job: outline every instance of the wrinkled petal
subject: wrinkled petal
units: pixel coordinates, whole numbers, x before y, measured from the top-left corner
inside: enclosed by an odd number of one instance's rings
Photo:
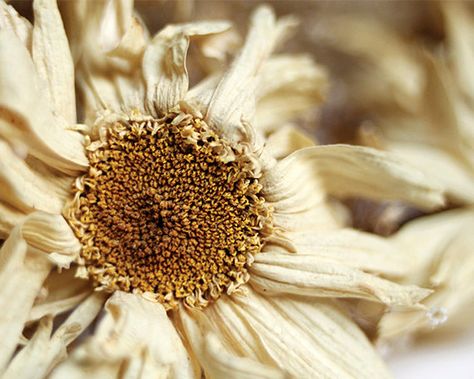
[[[0,154],[2,158],[0,162],[0,182],[2,185],[2,192],[0,196],[1,201],[26,213],[28,213],[36,209],[54,213],[60,213],[64,205],[64,200],[55,194],[48,182],[45,181],[42,176],[35,173],[28,166],[6,143],[0,140]]]
[[[206,308],[203,313],[185,317],[184,328],[191,344],[195,341],[196,329],[206,336],[215,334],[222,343],[224,353],[237,356],[236,365],[243,358],[249,358],[269,367],[282,370],[286,377],[307,378],[384,378],[389,376],[382,363],[363,334],[350,319],[345,316],[343,312],[331,303],[319,300],[315,301],[299,300],[288,297],[266,298],[250,291],[247,295],[235,295],[231,297],[222,298],[211,307]],[[203,348],[198,342],[192,349],[198,351]]]
[[[328,81],[326,73],[322,67],[315,64],[309,56],[279,55],[268,60],[262,69],[257,89],[258,104],[256,110],[256,127],[266,132],[275,130],[290,119],[303,115],[307,111],[316,107],[324,98],[328,88]]]
[[[28,152],[55,168],[67,173],[76,173],[85,169],[88,165],[88,161],[85,155],[83,145],[83,138],[77,131],[65,130],[65,125],[60,125],[48,108],[47,102],[40,93],[34,67],[28,52],[18,41],[16,37],[9,32],[0,31],[0,48],[4,53],[0,55],[0,122],[0,134],[9,141],[25,144],[28,148]]]
[[[26,215],[18,210],[7,205],[0,201],[0,239],[6,239],[15,226],[21,223],[25,219]]]
[[[91,377],[104,378],[115,378],[119,373],[125,377],[137,378],[145,372],[152,377],[161,373],[168,373],[170,378],[195,378],[189,357],[174,327],[161,304],[151,302],[137,295],[120,292],[115,292],[105,305],[106,312],[93,336],[74,351],[70,358],[53,371],[51,378],[82,378],[86,375]]]
[[[68,124],[72,125],[76,123],[76,107],[74,81],[74,68],[68,42],[58,8],[55,0],[35,0],[33,4],[34,16],[32,55],[36,70],[40,79],[45,84],[48,101],[56,115],[63,117]]]
[[[289,294],[320,297],[358,298],[381,302],[389,306],[398,306],[411,307],[416,305],[431,292],[415,286],[403,286],[350,267],[343,263],[320,260],[317,256],[310,254],[283,254],[267,252],[256,256],[255,261],[250,269],[251,277],[249,283],[260,292],[268,295]]]
[[[29,51],[31,49],[32,29],[32,25],[27,19],[20,16],[17,12],[12,6],[8,5],[4,2],[0,2],[0,30],[8,30],[15,34],[15,35]]]
[[[238,141],[244,132],[242,123],[243,119],[248,122],[252,121],[255,113],[256,89],[260,73],[266,60],[281,40],[286,38],[295,23],[293,19],[287,18],[277,21],[270,7],[262,6],[253,15],[249,32],[243,49],[230,68],[223,77],[214,92],[207,111],[206,120],[210,125],[221,130],[228,139]]]
[[[183,100],[188,89],[189,81],[186,66],[186,57],[191,36],[205,36],[223,32],[231,26],[225,22],[203,22],[194,24],[174,25],[168,26],[157,35],[146,50],[143,59],[143,73],[146,84],[147,94],[147,109],[153,113],[158,112],[165,112],[178,105],[179,101]]]
[[[280,160],[284,158],[297,150],[315,145],[315,141],[314,141],[296,128],[292,126],[287,126],[281,128],[269,135],[266,141],[266,149],[274,158]]]
[[[394,199],[403,200],[422,208],[429,209],[441,206],[443,202],[440,186],[437,182],[426,177],[423,173],[412,167],[390,154],[366,147],[343,145],[328,145],[307,148],[297,151],[278,163],[276,167],[265,177],[264,185],[267,196],[272,201],[278,202],[286,198],[291,198],[296,193],[301,192],[304,187],[321,185],[328,194],[342,197],[351,196],[362,196],[377,199]]]
[[[4,374],[3,378],[7,379],[42,379],[50,372],[52,368],[62,361],[67,357],[67,348],[92,322],[96,318],[102,307],[105,300],[105,293],[98,293],[96,292],[83,301],[59,327],[53,334],[53,321],[52,317],[47,317],[42,319],[35,334],[27,344],[14,358]]]

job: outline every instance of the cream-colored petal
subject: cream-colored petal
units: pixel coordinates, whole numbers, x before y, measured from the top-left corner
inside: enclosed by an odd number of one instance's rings
[[[405,336],[429,333],[434,333],[434,328],[438,326],[440,332],[447,330],[461,330],[472,325],[472,320],[468,317],[474,306],[474,287],[471,282],[474,274],[474,256],[472,252],[473,241],[474,213],[473,209],[450,211],[431,216],[423,217],[407,224],[394,237],[394,242],[398,244],[403,252],[413,260],[404,282],[414,283],[435,289],[434,293],[424,301],[428,311],[397,312],[384,316],[379,327],[379,336],[381,341],[388,341]]]
[[[34,20],[32,50],[32,55],[36,70],[40,79],[47,90],[45,93],[55,115],[63,118],[70,125],[76,124],[76,107],[74,81],[74,68],[68,42],[58,8],[55,0],[35,0],[33,4]]]
[[[280,160],[284,158],[297,150],[315,145],[315,141],[294,126],[288,125],[280,128],[268,136],[266,143],[266,148],[270,155],[272,155],[275,159]],[[261,126],[258,122],[257,126]]]
[[[269,59],[263,67],[257,89],[256,127],[265,132],[273,131],[292,118],[304,115],[308,110],[313,109],[323,100],[328,88],[328,79],[325,70],[320,66],[316,65],[309,56],[281,55]]]
[[[459,160],[441,149],[424,144],[399,143],[395,142],[391,143],[387,143],[387,149],[396,153],[401,156],[411,164],[439,182],[443,187],[449,197],[456,201],[460,201],[470,203],[474,203],[474,175],[472,168],[468,167]]]
[[[0,252],[0,310],[0,334],[2,338],[0,345],[0,373],[2,373],[15,350],[25,323],[35,298],[39,292],[42,284],[52,267],[52,263],[47,258],[46,254],[28,246],[21,234],[21,227],[16,227],[4,244]]]
[[[273,12],[269,7],[261,6],[256,11],[252,17],[250,29],[244,46],[240,54],[226,73],[216,88],[209,105],[206,116],[206,121],[212,126],[222,131],[230,140],[239,141],[245,132],[241,121],[252,122],[254,117],[256,97],[256,90],[259,80],[259,75],[267,59],[278,43],[287,36],[294,23],[293,19],[287,18],[277,21]]]
[[[178,105],[179,101],[183,100],[188,89],[189,81],[186,66],[186,57],[191,37],[198,36],[204,36],[219,33],[229,29],[230,25],[226,22],[203,22],[199,23],[167,26],[164,30],[157,34],[145,51],[143,59],[143,73],[146,84],[147,108],[152,114],[165,112]]]
[[[83,145],[83,138],[78,132],[64,129],[64,125],[60,125],[48,108],[48,104],[41,94],[34,67],[28,52],[12,33],[5,31],[0,31],[0,49],[4,52],[0,56],[0,115],[5,121],[0,126],[0,134],[9,140],[22,144],[28,147],[30,153],[53,167],[68,173],[76,173],[85,169],[88,165],[88,161],[85,155]]]
[[[310,254],[315,256],[320,262],[333,262],[364,271],[391,277],[400,277],[406,275],[406,267],[410,265],[409,257],[401,254],[398,250],[396,245],[390,240],[374,235],[347,228],[343,229],[318,231],[298,231],[283,234],[292,242],[296,252],[303,254]]]
[[[38,329],[33,337],[21,351],[17,354],[9,365],[3,377],[5,379],[41,379],[47,376],[53,368],[67,357],[67,348],[92,322],[97,316],[102,308],[106,295],[102,292],[96,292],[91,295],[79,305],[63,323],[52,334],[53,322],[52,316],[41,319]]]
[[[53,213],[60,213],[64,205],[64,201],[52,191],[50,185],[40,175],[36,175],[20,157],[4,142],[0,140],[0,154],[2,158],[0,162],[0,182],[2,186],[2,192],[0,195],[0,200],[26,213],[36,210],[41,210]]]
[[[266,252],[255,257],[255,261],[249,271],[251,275],[250,284],[261,293],[270,295],[291,294],[306,296],[325,297],[360,298],[383,303],[389,306],[402,306],[407,307],[418,306],[420,301],[432,292],[415,286],[402,286],[392,282],[350,267],[343,263],[319,260],[317,256],[310,254],[287,254]]]
[[[286,375],[282,371],[254,360],[236,355],[227,349],[215,334],[206,331],[200,326],[198,321],[193,319],[192,315],[188,315],[183,308],[181,316],[182,324],[188,338],[193,346],[193,350],[198,357],[207,378],[216,379],[220,378],[249,379],[253,378],[272,379],[286,378]]]
[[[370,148],[346,145],[327,145],[307,148],[297,151],[278,163],[276,167],[265,177],[264,190],[273,200],[286,195],[290,187],[294,193],[298,191],[294,183],[289,183],[290,178],[300,178],[298,184],[302,191],[305,180],[309,184],[314,185],[314,180],[320,181],[326,193],[341,197],[354,196],[362,196],[380,200],[396,199],[405,201],[424,209],[431,209],[441,206],[444,202],[439,183],[431,179],[396,156]]]
[[[48,315],[55,317],[56,315],[73,309],[85,299],[93,290],[91,283],[83,279],[75,277],[77,268],[73,268],[62,272],[54,271],[50,273],[41,290],[41,295],[36,298],[33,308],[31,310],[28,321],[33,321],[38,320]]]
[[[285,377],[306,378],[384,378],[389,376],[381,361],[377,356],[364,335],[344,313],[330,302],[295,299],[289,297],[265,298],[249,290],[248,295],[235,295],[221,299],[206,309],[201,317],[193,316],[198,322],[198,327],[203,335],[215,334],[226,350],[239,357],[252,359],[270,367],[278,368],[285,373]],[[192,344],[193,339],[188,327],[186,331]],[[201,349],[197,345],[194,349]],[[204,316],[205,322],[201,321]]]
[[[31,48],[32,30],[32,26],[30,22],[25,18],[21,17],[18,13],[13,7],[9,5],[4,2],[0,2],[0,30],[8,30],[14,33],[27,49],[30,50]]]
[[[473,18],[471,10],[462,3],[452,2],[441,3],[441,8],[445,17],[447,26],[448,43],[452,54],[452,61],[454,65],[458,83],[468,97],[474,98],[474,74],[471,69],[474,64],[473,32],[474,34]]]
[[[107,302],[105,308],[106,312],[93,336],[74,351],[69,359],[52,372],[51,378],[81,378],[85,376],[101,378],[115,378],[119,373],[125,377],[139,377],[140,372],[146,372],[152,377],[166,371],[171,378],[195,378],[194,372],[188,355],[179,336],[161,304],[151,302],[138,295],[120,292],[115,292]]]
[[[6,239],[15,226],[19,224],[23,221],[26,216],[23,212],[9,206],[0,201],[0,239]]]

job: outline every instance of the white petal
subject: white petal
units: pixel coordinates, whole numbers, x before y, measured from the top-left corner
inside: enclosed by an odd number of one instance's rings
[[[94,335],[80,347],[74,351],[70,358],[60,365],[52,374],[51,378],[81,378],[85,375],[101,378],[116,377],[120,371],[124,376],[134,377],[135,369],[150,370],[149,375],[156,375],[168,371],[173,378],[194,378],[194,373],[187,353],[174,327],[161,304],[156,303],[146,300],[140,296],[116,291],[107,302],[105,308],[106,314],[102,319]],[[122,372],[125,366],[126,370]]]
[[[328,86],[328,79],[325,70],[319,66],[308,56],[286,55],[279,55],[268,60],[263,68],[257,90],[258,102],[256,112],[256,127],[265,132],[273,131],[289,120],[302,115],[309,110],[315,108],[324,99]]]
[[[385,378],[389,376],[364,335],[351,320],[344,316],[343,312],[329,302],[298,300],[287,297],[265,298],[251,291],[246,295],[236,295],[221,299],[211,306],[205,309],[203,316],[198,318],[201,334],[215,334],[225,349],[238,357],[249,358],[269,367],[278,368],[285,373],[286,377],[305,378]],[[189,341],[195,340],[190,333]]]
[[[76,123],[76,107],[74,81],[74,68],[68,42],[58,8],[55,0],[35,0],[33,4],[34,18],[32,53],[34,64],[39,77],[42,81],[47,89],[46,95],[51,105],[54,112],[57,116],[63,117],[68,124],[72,125]]]
[[[191,36],[203,36],[223,32],[231,26],[225,22],[203,22],[201,23],[179,25],[170,25],[160,32],[156,36],[146,50],[143,59],[143,74],[146,82],[147,104],[148,110],[153,113],[158,112],[166,112],[178,104],[180,100],[183,100],[188,89],[189,81],[186,66],[186,57]]]
[[[288,18],[277,22],[272,10],[268,7],[262,6],[253,15],[249,32],[243,49],[217,87],[210,102],[206,117],[207,122],[224,133],[228,139],[236,141],[240,139],[243,132],[242,121],[252,122],[255,113],[256,91],[260,73],[266,60],[280,41],[287,36],[289,30],[294,24],[294,20]]]
[[[279,197],[288,197],[288,188],[297,193],[297,187],[289,180],[290,176],[294,178],[299,178],[300,190],[303,190],[303,180],[307,181],[313,185],[319,181],[328,194],[344,197],[351,196],[362,196],[380,200],[395,199],[402,200],[425,209],[432,209],[443,205],[443,199],[439,183],[429,178],[419,171],[393,155],[370,148],[346,145],[328,145],[307,148],[297,151],[280,162],[274,170],[266,176],[265,190],[274,202]]]
[[[268,136],[266,143],[266,149],[274,158],[280,160],[297,150],[307,147],[314,146],[316,142],[295,127],[288,125],[280,128]],[[256,124],[260,127],[259,123]]]
[[[3,189],[0,195],[0,200],[26,213],[28,213],[36,209],[59,214],[64,206],[64,199],[61,199],[53,190],[52,186],[43,179],[41,175],[36,175],[20,157],[18,157],[6,143],[0,140],[0,154],[3,158],[0,162],[0,179]]]
[[[432,292],[415,286],[402,286],[356,269],[351,268],[343,263],[336,263],[319,260],[317,256],[306,254],[281,254],[266,252],[255,257],[255,261],[250,269],[251,277],[249,283],[260,292],[266,294],[291,294],[307,296],[326,297],[358,298],[381,302],[389,306],[400,306],[407,307],[418,306],[420,301]]]
[[[6,239],[14,227],[22,222],[26,216],[24,213],[7,205],[0,201],[0,239]]]
[[[29,248],[22,236],[20,227],[16,227],[4,244],[0,252],[0,310],[0,333],[2,340],[0,347],[0,372],[2,372],[15,350],[34,300],[38,293],[52,266],[46,255],[33,248]]]
[[[15,34],[18,38],[29,51],[31,49],[32,29],[31,23],[25,18],[21,17],[13,7],[9,5],[4,2],[0,2],[0,30],[8,30]]]
[[[13,34],[5,31],[0,31],[0,48],[3,52],[0,56],[0,113],[6,122],[0,123],[0,133],[6,138],[14,142],[20,142],[28,147],[31,154],[61,171],[73,173],[84,170],[88,165],[88,161],[85,155],[83,145],[83,137],[75,131],[65,129],[48,109],[48,104],[41,94],[39,89],[34,67],[28,52]],[[14,66],[11,62],[15,62]]]
[[[28,343],[14,358],[8,367],[2,378],[6,379],[42,379],[50,372],[52,368],[65,359],[67,355],[67,348],[91,323],[97,316],[102,307],[105,300],[105,294],[96,292],[80,304],[74,311],[59,327],[52,335],[53,320],[50,316],[42,319],[34,336]]]

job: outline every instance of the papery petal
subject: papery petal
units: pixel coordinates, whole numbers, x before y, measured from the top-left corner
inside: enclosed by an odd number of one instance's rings
[[[85,155],[83,145],[83,138],[77,131],[65,130],[65,125],[61,125],[48,109],[48,104],[40,94],[34,67],[28,52],[18,41],[16,37],[9,32],[0,31],[0,48],[4,53],[0,55],[0,119],[4,119],[0,125],[0,134],[5,138],[13,143],[20,141],[28,147],[28,152],[61,171],[69,173],[76,173],[85,169],[88,165],[88,161]]]
[[[426,177],[423,173],[407,164],[402,160],[393,155],[370,148],[346,145],[326,145],[302,149],[292,154],[280,162],[264,179],[265,192],[273,203],[292,196],[298,190],[303,191],[306,182],[306,187],[319,185],[329,194],[342,197],[351,196],[362,196],[380,200],[394,199],[403,200],[425,209],[431,209],[443,205],[443,200],[439,183]]]
[[[96,292],[91,295],[79,305],[63,323],[58,328],[54,333],[52,333],[53,323],[52,317],[47,317],[42,319],[34,336],[27,344],[13,359],[4,374],[3,378],[20,379],[40,379],[45,377],[51,370],[55,366],[67,357],[67,348],[91,323],[96,318],[102,307],[105,300],[106,294],[102,292]]]
[[[33,4],[34,16],[32,55],[36,70],[40,79],[44,83],[47,90],[46,94],[50,104],[54,112],[57,116],[63,117],[67,124],[72,125],[76,123],[76,107],[74,81],[74,68],[68,42],[58,8],[55,0],[35,0]]]
[[[15,34],[18,39],[22,42],[25,47],[29,50],[31,49],[32,30],[32,26],[30,22],[25,18],[20,16],[16,10],[11,6],[4,2],[0,2],[0,30],[8,30]]]
[[[143,59],[143,73],[146,84],[147,107],[150,112],[166,112],[178,104],[180,100],[183,100],[188,89],[189,81],[186,66],[186,57],[191,36],[205,36],[223,32],[231,26],[225,22],[204,22],[199,23],[167,26],[164,30],[157,34],[145,52]]]
[[[73,353],[70,358],[60,365],[52,374],[51,378],[82,378],[86,375],[99,378],[114,378],[120,373],[126,377],[138,377],[140,372],[145,372],[151,377],[169,373],[169,377],[182,378],[191,378],[195,377],[187,352],[161,304],[151,302],[138,295],[120,292],[115,292],[107,302],[105,308],[106,313],[93,336],[77,349]]]
[[[232,352],[237,357],[253,359],[271,368],[279,368],[287,377],[308,378],[312,377],[325,378],[382,378],[389,377],[388,373],[363,334],[343,312],[330,302],[301,300],[288,297],[266,298],[250,291],[247,295],[239,295],[223,298],[205,310],[203,314],[186,318],[185,331],[190,342],[196,341],[193,330],[200,329],[203,335],[216,335],[222,343],[226,352]],[[198,350],[202,348],[198,343],[193,349]],[[193,322],[198,324],[193,327],[188,325]]]
[[[287,36],[295,21],[290,18],[283,19],[277,22],[273,13],[269,7],[261,6],[253,15],[246,42],[240,54],[226,73],[216,88],[209,105],[205,119],[212,126],[222,131],[227,138],[234,141],[240,140],[243,129],[242,121],[251,122],[255,114],[256,90],[260,73],[266,60],[278,43]]]
[[[281,254],[266,252],[255,257],[255,261],[250,269],[251,277],[249,283],[260,292],[268,295],[291,294],[306,296],[327,297],[358,298],[381,302],[389,306],[401,306],[408,307],[417,306],[422,299],[432,292],[415,286],[403,286],[350,267],[346,264],[319,260],[317,256],[309,254]]]

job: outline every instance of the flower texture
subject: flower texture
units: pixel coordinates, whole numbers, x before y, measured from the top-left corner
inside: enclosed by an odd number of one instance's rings
[[[460,3],[450,2],[436,5],[442,24],[443,38],[432,46],[415,38],[409,42],[398,32],[387,25],[355,17],[348,20],[334,20],[335,47],[348,53],[360,61],[365,69],[351,74],[357,79],[348,86],[351,98],[358,99],[357,106],[368,118],[359,130],[359,139],[361,143],[398,154],[438,182],[447,194],[448,209],[434,215],[425,215],[407,223],[391,239],[412,261],[402,283],[411,283],[434,289],[434,293],[425,299],[424,303],[430,310],[431,317],[427,319],[424,312],[416,311],[387,314],[380,323],[380,339],[385,342],[430,334],[435,332],[446,333],[472,326],[473,292],[474,257],[472,252],[474,217],[473,209],[474,191],[474,128],[474,79],[471,68],[474,63],[473,37],[474,21],[471,8]],[[365,80],[374,83],[366,74],[369,70],[371,78],[377,77],[378,96],[366,96],[375,92],[364,87]],[[351,29],[359,32],[351,35],[346,34],[347,22],[351,22]],[[381,44],[375,39],[392,42]]]
[[[345,210],[334,198],[355,195],[380,199],[400,199],[427,210],[438,206],[443,202],[442,193],[422,173],[375,149],[342,145],[317,146],[290,125],[288,120],[312,106],[322,98],[326,74],[306,56],[271,55],[274,49],[287,38],[295,23],[291,17],[277,20],[269,7],[258,8],[252,17],[247,38],[231,65],[225,62],[226,53],[215,54],[230,26],[227,22],[202,22],[167,26],[151,40],[130,2],[70,2],[65,9],[71,48],[55,1],[39,0],[33,3],[34,26],[17,14],[13,7],[0,3],[0,183],[0,233],[5,240],[0,253],[0,370],[5,378],[160,377],[189,378],[301,377],[380,378],[389,375],[365,336],[336,299],[351,298],[380,303],[388,307],[416,307],[429,292],[418,287],[399,285],[387,279],[402,276],[406,263],[385,240],[346,228]],[[192,40],[199,41],[203,61],[214,60],[212,73],[190,89],[185,55]],[[75,76],[80,95],[76,114]]]

